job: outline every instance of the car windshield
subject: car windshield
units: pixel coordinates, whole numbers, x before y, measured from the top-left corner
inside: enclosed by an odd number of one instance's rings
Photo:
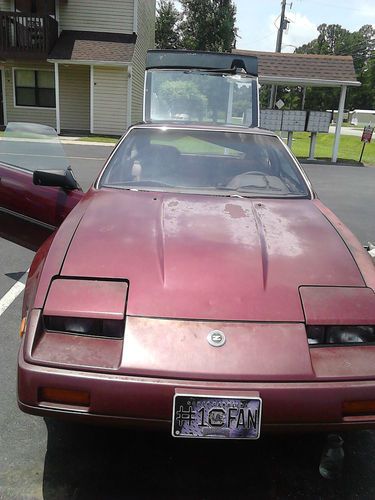
[[[294,161],[278,138],[263,134],[228,131],[215,131],[162,128],[133,128],[121,143],[110,160],[99,182],[99,186],[140,190],[178,192],[190,192],[203,194],[264,197],[309,197],[309,189]]]
[[[176,121],[200,123],[215,123],[252,126],[257,121],[253,115],[253,108],[256,103],[255,99],[257,82],[255,78],[245,74],[220,74],[197,71],[149,70],[147,74],[146,87],[146,121],[157,122],[167,122]]]
[[[69,167],[69,163],[56,131],[51,127],[39,124],[18,122],[9,122],[0,141],[0,162],[6,164],[24,169],[30,171],[34,171],[38,169],[60,169],[65,170]]]

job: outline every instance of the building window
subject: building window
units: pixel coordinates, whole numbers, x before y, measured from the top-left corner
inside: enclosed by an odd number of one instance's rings
[[[15,11],[24,13],[29,14],[31,13],[39,16],[48,15],[55,17],[55,0],[15,0]]]
[[[46,107],[55,108],[55,86],[54,71],[33,70],[25,70],[15,70],[15,101],[17,106]]]

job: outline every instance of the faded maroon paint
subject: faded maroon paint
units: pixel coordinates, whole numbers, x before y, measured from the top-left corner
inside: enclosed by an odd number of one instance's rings
[[[119,374],[214,380],[238,380],[243,381],[260,380],[313,380],[315,376],[311,364],[305,329],[303,324],[291,324],[229,323],[165,320],[128,317],[121,363],[117,357],[119,351],[107,351],[108,357],[99,356],[96,352],[102,349],[103,339],[99,339],[94,350],[95,339],[70,335],[46,334],[40,330],[41,324],[34,330],[28,329],[28,353],[25,357],[27,362],[59,367],[67,365],[74,369],[80,369],[77,359],[81,359],[81,364],[103,372],[103,368],[116,366]],[[219,349],[210,345],[207,340],[208,333],[216,329],[223,331],[228,341]]]
[[[300,292],[306,320],[306,323],[310,325],[371,325],[375,324],[375,294],[372,289],[368,288],[334,287],[301,287]]]
[[[354,261],[342,240],[319,210],[308,200],[276,200],[230,199],[225,197],[125,191],[110,189],[103,189],[99,191],[92,190],[88,196],[91,200],[71,243],[62,270],[63,276],[122,279],[129,279],[129,294],[127,314],[160,317],[226,320],[277,321],[305,321],[297,288],[302,285],[350,286],[364,286],[363,280]]]
[[[26,317],[29,311],[34,307],[35,299],[44,264],[49,254],[49,251],[52,244],[53,240],[57,233],[53,232],[45,241],[38,250],[33,260],[29,271],[23,298],[22,313],[22,317]]]
[[[332,225],[333,227],[340,235],[345,242],[355,261],[367,286],[371,288],[375,291],[375,277],[374,264],[367,251],[365,251],[363,247],[354,235],[333,212],[326,207],[321,201],[316,199],[312,201],[315,205],[322,213]]]
[[[28,171],[0,164],[0,206],[17,213],[37,220],[54,227],[58,227],[75,205],[79,202],[83,195],[82,191],[78,190],[68,191],[55,187],[35,186],[33,183],[33,173]]]
[[[217,391],[248,393],[259,392],[263,402],[262,429],[268,424],[287,425],[289,430],[304,424],[323,424],[326,430],[328,424],[342,425],[347,419],[342,416],[342,401],[373,400],[375,392],[375,380],[356,381],[274,382],[213,382],[148,377],[120,376],[116,373],[93,373],[66,369],[57,369],[29,364],[24,361],[21,348],[19,360],[18,382],[19,400],[24,411],[43,415],[71,417],[85,421],[96,420],[105,423],[113,422],[116,418],[125,423],[127,419],[142,420],[143,427],[155,420],[167,423],[171,421],[173,398],[175,391],[189,393],[189,388],[205,390],[207,394],[213,394]],[[67,389],[88,391],[90,395],[90,406],[84,411],[69,414],[70,406],[59,405],[60,409],[47,404],[39,406],[38,387],[53,387]],[[373,416],[364,415],[356,419],[356,426],[365,423],[367,427],[374,425]]]
[[[164,194],[104,189],[99,191],[92,189],[72,211],[55,234],[41,247],[32,266],[25,295],[24,313],[29,312],[27,331],[22,341],[19,360],[19,404],[25,411],[47,415],[59,411],[83,419],[143,419],[167,423],[171,418],[173,396],[176,391],[202,390],[208,393],[259,393],[264,403],[263,422],[265,426],[300,425],[375,425],[375,416],[342,416],[342,402],[373,399],[375,392],[375,347],[309,348],[303,324],[305,320],[299,292],[299,287],[349,287],[367,293],[365,286],[375,288],[375,273],[372,263],[349,230],[317,200],[261,200],[177,194]],[[124,340],[112,340],[45,332],[40,317],[52,282],[68,279],[129,280],[128,314]],[[31,185],[31,174],[25,174],[23,187],[41,196],[27,195],[28,207],[17,197],[24,214],[33,217],[30,208],[43,215],[39,220],[60,223],[74,197],[54,188],[42,188]],[[90,407],[80,409],[38,401],[38,392],[42,386],[90,391]],[[59,302],[64,306],[64,314],[93,311],[108,314],[112,309],[94,298],[95,304],[76,303],[66,300],[67,290],[57,290],[52,310],[60,315]],[[218,350],[207,343],[207,333],[215,327],[225,332],[227,343]],[[312,297],[316,308],[328,308],[328,299],[323,295]],[[345,300],[336,310],[332,304],[331,316],[340,317],[340,310],[349,307]],[[54,197],[63,209],[53,211],[49,201]],[[110,290],[106,301],[114,296]],[[181,321],[185,317],[195,321]]]
[[[310,351],[311,358],[314,369],[318,377],[325,380],[338,380],[340,379],[353,380],[357,379],[362,380],[375,380],[375,346],[359,346],[332,347],[312,348]],[[375,391],[370,399],[375,401]]]
[[[113,370],[117,369],[121,360],[122,344],[121,340],[86,337],[78,335],[68,335],[61,333],[47,333],[42,335],[33,351],[32,358],[33,362],[41,365],[67,367],[71,369],[75,367],[82,369],[82,367]]]
[[[51,234],[53,230],[51,228],[43,227],[37,224],[30,224],[30,222],[21,218],[2,211],[0,206],[0,237],[8,240],[16,244],[36,252],[44,242]]]
[[[127,322],[123,356],[120,369],[123,373],[150,376],[212,380],[239,380],[243,381],[260,380],[302,380],[314,378],[304,324],[272,323],[264,324],[254,323],[181,321],[128,317]],[[226,343],[220,348],[211,346],[207,340],[208,333],[213,330],[220,330],[226,335]]]
[[[43,309],[49,287],[54,276],[59,275],[67,250],[78,224],[86,209],[88,200],[86,196],[76,206],[62,224],[57,232],[53,235],[53,239],[46,242],[37,253],[31,267],[24,297],[24,302],[23,311],[25,312],[35,307],[36,308]],[[31,279],[36,289],[32,286],[28,286]],[[36,261],[39,265],[34,265]]]
[[[109,319],[120,320],[124,319],[125,311],[125,305],[127,293],[127,283],[110,281],[88,280],[57,279],[52,282],[47,298],[44,309],[44,315],[51,316]]]
[[[315,347],[309,349],[304,324],[268,323],[206,322],[127,317],[125,340],[110,341],[80,336],[44,333],[40,318],[40,311],[34,309],[30,315],[24,349],[25,362],[59,368],[68,366],[72,369],[98,372],[115,371],[120,375],[209,380],[268,381],[302,381],[364,379],[375,379],[375,346]],[[226,336],[227,342],[220,348],[212,347],[207,341],[208,332],[219,328]]]

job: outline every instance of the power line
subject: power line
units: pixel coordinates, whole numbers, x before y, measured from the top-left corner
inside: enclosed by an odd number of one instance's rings
[[[314,4],[318,4],[323,6],[325,7],[329,7],[337,9],[343,9],[353,11],[363,12],[363,10],[361,9],[349,7],[345,7],[340,4],[341,5],[335,4],[328,4],[324,2],[319,2],[321,1],[314,0]]]

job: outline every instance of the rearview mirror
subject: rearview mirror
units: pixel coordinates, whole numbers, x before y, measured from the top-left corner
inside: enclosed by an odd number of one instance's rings
[[[33,182],[35,185],[46,186],[51,186],[60,187],[66,190],[70,190],[79,189],[79,185],[73,175],[71,168],[64,170],[38,170],[34,171],[33,176]]]

